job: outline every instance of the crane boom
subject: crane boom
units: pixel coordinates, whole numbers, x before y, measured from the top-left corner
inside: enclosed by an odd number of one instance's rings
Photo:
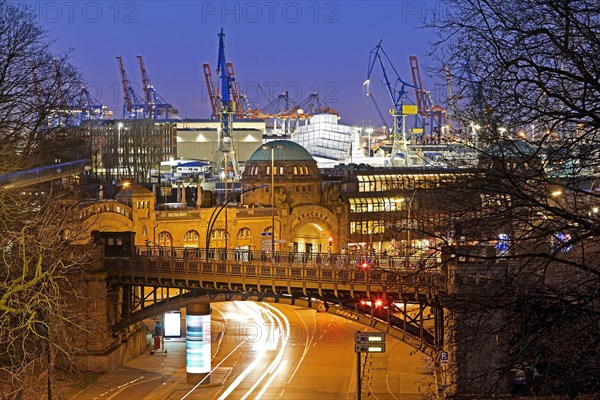
[[[410,55],[409,58],[414,87],[415,87],[415,97],[418,109],[419,115],[423,116],[427,116],[428,112],[425,95],[425,90],[424,90],[420,74],[418,60],[416,55]]]
[[[123,108],[123,119],[136,119],[149,117],[149,113],[147,103],[146,101],[138,96],[131,85],[131,82],[126,73],[121,56],[117,56],[117,58],[122,85],[124,101]]]
[[[215,87],[209,63],[203,63],[203,69],[209,100],[211,106],[212,114],[211,113],[212,118],[219,118],[219,105]]]
[[[447,87],[448,108],[450,112],[451,115],[454,115],[455,111],[455,101],[453,93],[452,84],[451,74],[449,65],[445,65],[445,75]]]
[[[124,114],[132,111],[132,100],[129,94],[129,82],[123,64],[121,56],[117,56],[118,65],[122,84],[123,95],[124,101]]]
[[[33,79],[34,91],[36,105],[39,106],[43,103],[42,97],[42,90],[39,78],[37,74],[36,67],[36,66],[33,60],[30,60],[32,79]]]
[[[150,94],[151,85],[150,80],[145,68],[143,60],[141,55],[137,56],[142,82],[145,102],[148,112],[151,116],[153,113],[153,107],[151,93]]]
[[[235,76],[233,65],[231,62],[227,62],[226,65],[227,73],[231,81],[230,87],[231,89],[231,93],[232,99],[235,104],[235,108],[236,112],[235,113],[236,117],[241,118],[244,116],[244,111],[240,93],[238,85]]]

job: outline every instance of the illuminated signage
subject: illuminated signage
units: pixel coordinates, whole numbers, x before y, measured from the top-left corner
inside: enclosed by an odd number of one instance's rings
[[[165,337],[181,337],[181,313],[177,312],[178,313],[168,313],[164,315]]]
[[[210,315],[186,315],[186,369],[187,373],[207,373],[211,371],[211,339],[210,335],[211,327],[211,320]]]

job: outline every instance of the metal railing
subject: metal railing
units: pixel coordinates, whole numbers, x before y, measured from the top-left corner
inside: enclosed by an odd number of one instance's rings
[[[427,263],[420,259],[407,259],[403,257],[370,256],[337,254],[278,252],[272,258],[270,252],[213,248],[207,250],[197,248],[143,247],[137,247],[135,256],[116,256],[105,255],[104,262],[109,274],[124,280],[131,278],[154,279],[180,287],[190,281],[224,285],[260,286],[271,287],[285,287],[298,290],[317,289],[319,293],[323,291],[377,292],[396,293],[432,293],[446,286],[446,275],[433,262]],[[369,264],[363,269],[364,262]]]

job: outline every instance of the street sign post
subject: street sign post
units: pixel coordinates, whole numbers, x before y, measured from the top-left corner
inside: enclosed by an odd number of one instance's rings
[[[449,359],[449,353],[445,351],[442,351],[440,354],[440,363],[444,366],[448,365]]]
[[[385,353],[385,332],[369,332],[355,331],[355,351],[357,355],[357,400],[361,400],[362,395],[361,372],[361,353]]]
[[[355,343],[385,343],[385,332],[367,332],[357,331],[355,334]]]
[[[385,352],[385,343],[355,343],[355,352],[360,353],[381,353]]]

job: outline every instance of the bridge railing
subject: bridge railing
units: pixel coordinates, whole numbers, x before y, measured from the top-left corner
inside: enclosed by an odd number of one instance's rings
[[[203,260],[212,262],[223,261],[241,263],[282,263],[306,266],[347,266],[351,265],[360,266],[366,264],[368,269],[392,269],[413,272],[421,270],[439,270],[440,261],[431,257],[415,257],[355,254],[327,253],[285,252],[277,252],[249,250],[243,249],[205,248],[186,248],[162,246],[137,246],[136,251],[137,255],[166,258],[194,260]]]
[[[363,269],[364,257],[352,255],[314,253],[314,254],[278,252],[274,254],[258,251],[214,249],[176,248],[139,247],[133,257],[105,257],[105,266],[109,269],[115,269],[120,274],[130,274],[138,276],[160,275],[164,279],[174,278],[196,279],[204,281],[239,282],[257,282],[262,285],[268,282],[291,282],[299,286],[329,284],[340,290],[348,289],[373,291],[406,292],[414,292],[418,288],[432,289],[446,287],[446,275],[438,266],[416,263],[412,264],[404,258],[386,257],[370,257],[368,267]]]

